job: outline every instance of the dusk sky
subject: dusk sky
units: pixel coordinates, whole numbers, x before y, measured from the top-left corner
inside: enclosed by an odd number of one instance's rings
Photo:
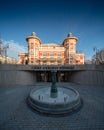
[[[0,34],[2,39],[5,44],[9,42],[8,56],[16,58],[18,57],[18,53],[27,51],[27,44],[25,40],[27,36],[31,35],[32,32],[36,32],[37,36],[41,39],[42,43],[55,43],[62,44],[63,40],[66,38],[68,33],[70,32],[79,39],[77,43],[77,51],[82,52],[85,54],[85,59],[91,59],[91,58],[94,53],[93,48],[95,47],[98,49],[104,48],[104,0],[51,0],[0,0]]]

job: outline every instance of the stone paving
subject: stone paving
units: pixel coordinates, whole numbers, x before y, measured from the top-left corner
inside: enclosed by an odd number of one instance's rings
[[[50,84],[48,83],[38,83],[33,86],[11,86],[5,87],[1,86],[0,89],[0,130],[104,130],[104,87],[100,86],[94,86],[82,85],[67,83],[60,83],[61,86],[70,86],[74,88],[79,92],[81,97],[83,100],[83,105],[81,109],[80,110],[65,116],[58,117],[45,115],[39,114],[35,112],[27,105],[26,100],[27,97],[29,93],[32,88],[41,86],[42,85],[43,87],[49,85],[50,87]]]

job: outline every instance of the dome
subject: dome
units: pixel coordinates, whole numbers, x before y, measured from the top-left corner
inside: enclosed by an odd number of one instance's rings
[[[26,41],[28,42],[28,39],[38,39],[40,42],[41,44],[41,40],[37,37],[35,32],[32,32],[31,36],[26,37]]]
[[[64,44],[64,42],[68,39],[75,39],[77,43],[78,39],[78,38],[73,36],[71,32],[70,32],[64,40],[62,44]]]

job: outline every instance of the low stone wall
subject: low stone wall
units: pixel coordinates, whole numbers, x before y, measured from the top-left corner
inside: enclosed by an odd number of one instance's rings
[[[36,71],[37,70],[34,70],[33,66],[29,65],[0,65],[0,86],[7,85],[33,85],[37,82]],[[77,83],[81,84],[96,85],[100,85],[104,86],[104,66],[87,65],[83,65],[85,66],[77,66],[73,67],[75,68],[73,71],[73,68],[68,70],[63,70],[67,72],[67,71],[72,72],[70,73],[68,78],[69,82]]]
[[[35,72],[23,71],[16,71],[12,70],[14,71],[9,70],[11,71],[7,70],[5,71],[0,71],[0,86],[5,85],[31,85],[35,84],[36,80],[36,77]]]
[[[97,70],[88,70],[84,71],[77,71],[72,73],[69,78],[69,81],[75,83],[81,84],[96,85],[100,85],[104,86],[104,71],[99,70],[95,71]]]

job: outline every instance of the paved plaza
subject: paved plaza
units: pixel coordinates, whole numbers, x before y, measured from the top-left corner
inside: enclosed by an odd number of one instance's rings
[[[0,130],[104,130],[104,87],[102,86],[95,86],[81,85],[69,83],[57,83],[61,86],[69,86],[75,89],[79,92],[82,99],[83,99],[83,103],[82,108],[78,111],[68,114],[70,115],[58,117],[45,115],[39,114],[35,112],[27,105],[26,100],[29,93],[34,87],[45,86],[49,86],[52,84],[48,83],[37,83],[33,86],[0,86]]]

